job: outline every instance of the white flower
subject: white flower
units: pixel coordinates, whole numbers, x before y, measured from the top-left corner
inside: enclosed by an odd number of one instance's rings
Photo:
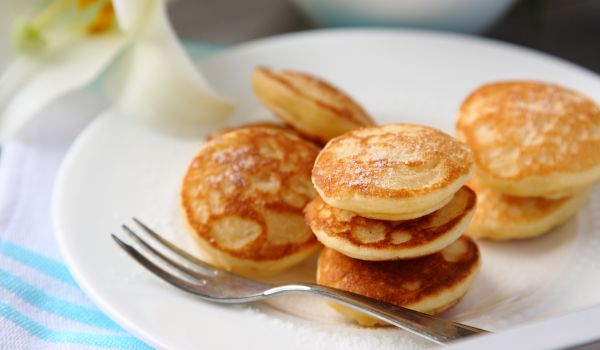
[[[161,0],[55,0],[29,19],[24,17],[16,20],[12,39],[18,53],[11,64],[7,67],[0,78],[0,140],[14,135],[35,115],[51,102],[75,90],[88,85],[99,77],[101,73],[106,72],[105,86],[108,94],[125,115],[130,115],[171,131],[189,133],[208,121],[221,118],[231,112],[232,104],[214,92],[189,59],[180,44],[168,20],[165,3]],[[24,2],[38,9],[41,1],[18,1],[22,7]]]

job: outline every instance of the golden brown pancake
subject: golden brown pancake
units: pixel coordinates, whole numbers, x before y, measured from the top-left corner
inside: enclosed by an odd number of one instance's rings
[[[364,260],[379,261],[397,259],[408,259],[427,255],[440,251],[458,239],[465,231],[475,210],[476,195],[469,187],[464,187],[455,194],[450,202],[439,210],[420,218],[403,221],[385,221],[361,217],[349,211],[332,207],[328,205],[319,197],[312,200],[305,208],[305,220],[322,244],[353,258]]]
[[[467,146],[435,128],[411,124],[392,124],[392,125],[364,127],[347,133],[330,141],[320,153],[315,163],[312,174],[312,181],[323,200],[331,206],[351,211],[368,218],[387,220],[405,220],[417,218],[428,214],[446,205],[471,175],[473,165],[471,152]]]
[[[467,230],[468,235],[479,238],[487,238],[499,240],[528,238],[540,235],[561,224],[574,215],[586,203],[590,191],[584,191],[571,196],[553,200],[539,197],[518,197],[506,195],[495,191],[483,184],[477,177],[473,177],[467,184],[477,192],[478,202],[474,216]]]
[[[264,67],[258,67],[254,72],[252,78],[252,85],[255,93],[259,100],[276,115],[308,138],[323,143],[334,137],[361,126],[374,124],[372,118],[351,98],[325,81],[305,73],[288,70],[275,71]]]
[[[442,251],[434,254],[414,259],[376,262],[359,260],[348,257],[330,248],[325,248],[319,258],[317,274],[317,283],[363,295],[378,300],[422,312],[433,314],[439,313],[456,304],[465,294],[477,272],[480,264],[479,250],[474,242],[464,235]],[[334,307],[346,316],[365,326],[384,325],[385,323],[374,318],[340,305]]]
[[[510,81],[484,85],[472,93],[461,106],[456,127],[458,136],[472,148],[476,165],[476,172],[481,180],[496,191],[515,196],[558,198],[570,195],[590,186],[600,180],[600,108],[589,98],[575,91],[556,85],[530,81]]]
[[[228,132],[204,144],[192,161],[184,178],[181,191],[181,203],[184,216],[203,252],[214,265],[244,275],[260,275],[276,273],[304,259],[319,247],[318,242],[303,220],[302,209],[316,194],[310,181],[310,171],[319,149],[311,143],[289,133],[273,128],[249,127]]]

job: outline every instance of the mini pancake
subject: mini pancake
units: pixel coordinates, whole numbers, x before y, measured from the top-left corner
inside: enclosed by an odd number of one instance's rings
[[[409,124],[392,124],[392,125],[364,127],[347,133],[330,141],[319,154],[312,172],[312,181],[323,200],[330,206],[351,211],[368,218],[386,220],[407,220],[424,216],[446,205],[472,174],[473,163],[471,152],[465,144],[438,130],[424,126]]]
[[[317,283],[363,295],[374,299],[426,313],[435,314],[442,312],[458,303],[467,291],[477,273],[480,263],[480,257],[477,245],[469,237],[463,236],[440,252],[416,259],[375,262],[354,259],[329,248],[323,250],[319,258],[317,272]],[[363,326],[386,325],[384,322],[345,306],[331,303],[333,307],[350,319],[356,321]]]
[[[206,258],[214,265],[239,274],[252,276],[276,273],[302,260],[316,250],[320,245],[304,221],[302,211],[306,203],[316,195],[310,180],[310,171],[319,149],[311,143],[291,134],[274,128],[249,127],[228,132],[204,144],[192,161],[184,178],[181,191],[181,205],[185,219]]]
[[[473,237],[500,240],[529,238],[540,235],[561,224],[577,213],[580,208],[584,206],[589,196],[589,191],[583,191],[572,196],[554,200],[537,197],[518,197],[506,195],[495,191],[485,185],[475,176],[469,183],[470,187],[477,192],[478,202],[474,216],[467,230],[468,234]]]
[[[287,70],[276,71],[263,67],[258,67],[252,75],[252,85],[257,98],[269,109],[282,120],[310,139],[323,143],[334,137],[361,126],[374,124],[372,118],[351,98],[325,81],[305,73]]]
[[[379,261],[397,259],[408,259],[432,254],[441,250],[455,241],[464,233],[475,211],[476,197],[475,193],[467,187],[463,187],[455,194],[450,202],[439,210],[420,218],[404,221],[385,221],[361,217],[349,211],[332,207],[328,205],[319,197],[312,200],[305,208],[305,220],[322,244],[353,258],[364,260]]]
[[[600,108],[589,98],[575,91],[556,85],[530,81],[511,81],[488,84],[474,91],[463,103],[460,109],[456,128],[459,138],[470,146],[474,154],[477,174],[486,185],[499,192],[515,196],[557,198],[572,195],[600,180]]]

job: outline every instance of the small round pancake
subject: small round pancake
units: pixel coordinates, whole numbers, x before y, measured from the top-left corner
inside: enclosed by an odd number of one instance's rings
[[[330,206],[351,211],[363,217],[385,220],[407,220],[424,216],[446,205],[472,174],[473,163],[471,152],[465,144],[436,129],[424,126],[409,124],[392,124],[392,125],[364,127],[347,133],[330,141],[319,154],[312,172],[312,181],[323,200]]]
[[[520,239],[532,237],[540,235],[559,225],[577,213],[580,208],[584,206],[589,196],[589,191],[583,191],[572,196],[554,200],[538,197],[518,197],[506,195],[495,191],[484,184],[475,176],[468,184],[477,194],[478,202],[474,216],[467,230],[468,234],[473,237],[499,240]]]
[[[463,103],[460,110],[456,127],[458,137],[472,148],[476,165],[476,172],[487,185],[497,191],[515,196],[557,198],[570,195],[588,187],[600,179],[600,108],[589,98],[575,91],[557,85],[526,81],[513,81],[488,84],[474,91]]]
[[[302,211],[306,203],[316,195],[310,180],[310,171],[318,150],[316,146],[289,133],[273,128],[249,127],[226,133],[204,144],[192,161],[184,178],[181,191],[181,204],[185,219],[204,254],[214,265],[242,275],[264,275],[276,273],[302,260],[316,250],[320,245],[304,221]]]
[[[463,236],[440,252],[416,259],[377,262],[354,259],[346,256],[330,248],[324,248],[319,258],[317,272],[317,283],[323,285],[357,293],[374,299],[426,313],[435,314],[442,312],[458,303],[467,291],[479,268],[480,257],[477,245],[469,237]],[[384,322],[344,306],[332,304],[342,314],[364,326],[387,325]]]
[[[430,214],[420,218],[404,221],[385,221],[361,217],[349,211],[332,207],[328,205],[319,197],[312,200],[305,208],[305,220],[322,244],[353,258],[364,260],[379,261],[398,259],[408,259],[432,254],[443,249],[458,239],[465,231],[475,210],[476,196],[474,192],[464,185],[453,197],[449,203],[440,209]]]
[[[323,143],[337,136],[361,126],[375,124],[370,116],[351,98],[333,86],[318,78],[304,73],[287,70],[274,71],[260,66],[254,72],[252,78],[252,85],[255,93],[259,100],[276,115],[308,138]]]

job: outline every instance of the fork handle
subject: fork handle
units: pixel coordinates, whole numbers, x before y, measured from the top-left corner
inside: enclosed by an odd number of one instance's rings
[[[264,297],[279,294],[315,294],[363,312],[405,330],[419,335],[439,344],[446,344],[452,341],[478,334],[490,333],[484,330],[455,322],[438,318],[419,312],[380,301],[354,293],[315,284],[290,284],[269,289],[263,293]]]

